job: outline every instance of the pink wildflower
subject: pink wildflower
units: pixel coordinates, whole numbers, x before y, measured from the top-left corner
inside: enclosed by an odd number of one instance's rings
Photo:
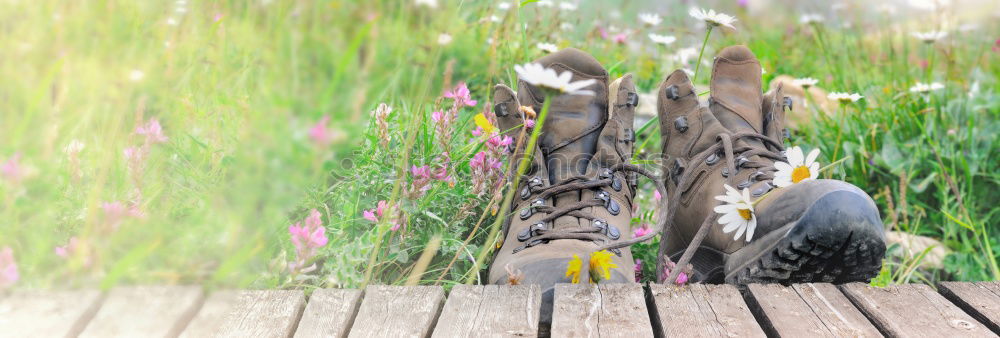
[[[536,122],[535,119],[529,119],[531,118],[524,120],[524,126],[529,129],[534,128]]]
[[[20,163],[21,153],[16,153],[6,161],[0,164],[0,178],[6,179],[12,183],[17,183],[23,178],[24,174],[23,169]]]
[[[13,250],[9,247],[0,248],[0,291],[11,286],[19,280],[19,276],[18,267],[15,260],[14,261]]]
[[[626,33],[619,33],[614,36],[613,39],[614,42],[619,44],[623,44],[627,41],[627,37],[628,37]]]
[[[309,216],[304,220],[304,224],[298,222],[288,227],[292,242],[296,250],[296,260],[291,266],[294,272],[306,272],[303,268],[307,262],[315,256],[317,248],[324,246],[328,243],[328,239],[325,233],[325,228],[322,223],[321,215],[316,209],[312,209]],[[311,268],[306,269],[311,270]]]
[[[635,229],[633,234],[633,238],[638,238],[646,235],[652,232],[653,231],[649,228],[648,224],[643,224]]]
[[[411,166],[411,173],[412,179],[411,184],[407,192],[411,198],[416,199],[422,197],[426,191],[430,189],[431,177],[431,168],[427,165],[419,166]]]
[[[328,126],[330,120],[329,116],[324,115],[321,119],[309,129],[309,137],[316,146],[323,147],[330,145],[334,140],[337,135],[335,131],[329,129]]]
[[[387,208],[387,204],[385,200],[380,200],[377,204],[376,208],[368,210],[363,211],[364,218],[372,222],[378,222],[379,218],[383,216],[386,209]]]
[[[467,106],[471,107],[476,105],[478,101],[471,99],[471,94],[469,90],[464,82],[462,82],[451,91],[447,91],[442,95],[446,98],[454,99],[454,104],[456,107]]]
[[[693,270],[689,263],[688,267],[681,272],[679,274],[675,281],[677,285],[683,285],[689,281],[689,274],[687,271]],[[661,282],[665,281],[669,276],[672,271],[675,267],[675,265],[673,262],[669,262],[659,277]]]
[[[76,251],[78,244],[78,240],[75,236],[70,238],[67,244],[63,246],[57,246],[55,249],[55,254],[63,258],[68,258]]]
[[[662,198],[662,196],[659,191],[660,190],[655,190],[654,193],[654,200],[655,200],[657,204],[659,204]]]
[[[222,20],[223,16],[223,14],[221,13],[216,13],[213,18],[214,23],[215,22],[218,22]]]
[[[635,260],[634,271],[634,275],[635,281],[636,283],[640,283],[642,278],[642,260],[638,259]]]
[[[161,143],[166,142],[168,138],[164,134],[161,126],[157,119],[150,119],[147,123],[136,128],[135,133],[146,137],[146,143],[149,144]]]

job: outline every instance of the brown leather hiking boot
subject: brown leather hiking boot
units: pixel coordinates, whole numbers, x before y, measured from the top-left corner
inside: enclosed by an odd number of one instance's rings
[[[627,245],[650,238],[653,234],[637,239],[631,239],[630,224],[632,217],[636,173],[649,176],[647,172],[628,164],[633,154],[633,114],[638,98],[630,74],[620,78],[608,85],[608,73],[595,58],[577,49],[566,49],[540,58],[536,62],[559,73],[571,72],[573,81],[593,79],[597,81],[587,87],[594,95],[560,95],[553,97],[530,167],[524,176],[515,178],[518,183],[511,209],[501,212],[511,212],[504,227],[502,245],[496,254],[489,270],[489,283],[507,284],[518,270],[523,276],[519,284],[540,284],[543,290],[542,323],[550,322],[554,283],[573,283],[573,276],[567,274],[567,267],[576,255],[582,262],[579,281],[587,284],[588,276],[595,275],[600,283],[634,283],[634,261]],[[494,89],[495,113],[501,129],[516,140],[524,122],[521,106],[527,106],[540,114],[545,99],[543,91],[521,80],[516,94],[507,86],[499,85]],[[606,276],[603,271],[591,271],[588,261],[592,254],[607,249],[613,266]],[[523,145],[511,158],[517,163],[525,151]]]
[[[668,192],[668,223],[660,249],[660,255],[680,260],[679,265],[694,264],[695,280],[743,284],[757,282],[835,282],[867,281],[879,273],[885,248],[882,223],[876,205],[866,193],[852,185],[841,181],[815,178],[819,165],[798,164],[794,169],[785,162],[803,162],[801,150],[795,148],[786,152],[782,144],[787,134],[784,128],[784,110],[787,105],[780,86],[766,95],[761,94],[761,67],[751,51],[743,46],[732,46],[721,51],[715,60],[710,86],[711,96],[707,107],[701,104],[687,75],[679,70],[669,75],[659,88],[658,109],[663,147],[663,173]],[[719,201],[741,201],[744,188],[750,200],[759,202],[736,207]],[[774,177],[780,168],[795,170],[791,180]],[[724,185],[735,187],[732,196],[716,199],[728,193]],[[734,212],[730,217],[716,212]]]

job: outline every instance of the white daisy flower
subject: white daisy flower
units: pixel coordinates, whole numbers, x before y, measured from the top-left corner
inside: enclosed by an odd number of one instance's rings
[[[786,152],[786,158],[789,162],[775,161],[774,166],[777,170],[774,176],[773,182],[779,187],[786,187],[799,182],[817,179],[819,171],[819,163],[815,161],[820,153],[819,149],[813,149],[807,156],[803,157],[803,152],[800,147],[794,146]]]
[[[510,9],[511,5],[509,2],[502,2],[497,5],[498,10],[499,9],[502,10],[506,10]]]
[[[438,36],[437,43],[441,45],[446,45],[452,42],[453,39],[452,36],[446,33],[442,33]]]
[[[805,89],[807,89],[810,87],[815,86],[818,82],[818,80],[814,78],[808,77],[806,78],[798,78],[793,80],[792,83]]]
[[[558,51],[558,47],[555,44],[540,42],[537,44],[537,48],[538,48],[549,53],[554,53]]]
[[[800,23],[806,25],[816,23],[820,23],[824,21],[824,19],[822,15],[816,14],[804,14],[800,19]]]
[[[168,18],[166,22],[169,25],[174,26],[178,25],[178,21],[174,18],[170,17],[172,18]]]
[[[128,77],[131,81],[136,82],[140,81],[144,78],[145,74],[140,70],[136,69],[131,71],[130,72]]]
[[[726,233],[736,232],[733,240],[737,240],[746,233],[745,239],[746,243],[751,241],[755,231],[757,223],[752,201],[750,200],[749,189],[744,188],[742,193],[725,183],[726,195],[715,196],[715,199],[727,203],[716,207],[715,206],[714,211],[722,215],[718,219],[718,223],[724,225],[723,232]]]
[[[667,35],[659,35],[652,33],[651,32],[648,36],[654,43],[663,45],[665,46],[671,44],[676,41],[676,37]]]
[[[913,36],[925,43],[933,43],[937,41],[946,37],[948,32],[940,31],[930,31],[928,32],[916,32],[912,33]]]
[[[541,0],[536,2],[537,6],[542,7],[551,7],[555,4],[552,1],[548,0]]]
[[[677,50],[673,56],[673,59],[679,63],[683,64],[687,64],[692,58],[697,57],[698,53],[699,53],[698,49],[693,47],[684,48]]]
[[[931,91],[943,89],[944,85],[940,83],[936,82],[928,84],[917,82],[913,87],[909,88],[909,92],[920,93],[927,93]]]
[[[520,79],[530,84],[562,94],[579,95],[594,95],[594,91],[582,89],[597,82],[595,79],[591,79],[572,82],[572,74],[569,70],[558,75],[554,69],[544,67],[543,65],[536,63],[529,63],[522,65],[515,65],[515,70]]]
[[[495,15],[491,15],[488,20],[492,22],[494,22],[498,23],[502,21],[503,20],[499,17]]]
[[[418,6],[425,6],[433,9],[438,7],[438,3],[437,0],[415,0],[414,3]]]
[[[641,13],[637,16],[643,23],[649,26],[656,26],[661,23],[663,19],[658,14],[652,13]]]
[[[731,24],[737,20],[732,16],[721,13],[718,13],[713,10],[709,10],[707,11],[693,7],[689,11],[689,15],[699,20],[703,20],[710,26],[725,26],[734,29],[736,28]]]
[[[577,4],[569,2],[560,2],[559,6],[560,10],[567,11],[576,11],[578,7]]]
[[[64,152],[69,155],[72,155],[80,153],[85,147],[84,143],[78,140],[74,139],[65,147],[64,148]]]
[[[856,102],[864,97],[857,93],[832,92],[828,96],[829,99],[835,100],[843,104],[848,103]]]

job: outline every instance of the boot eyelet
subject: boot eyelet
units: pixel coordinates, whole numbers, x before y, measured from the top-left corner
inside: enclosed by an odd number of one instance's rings
[[[711,153],[706,160],[706,164],[709,165],[713,165],[717,163],[720,159],[720,156],[716,153]]]
[[[615,227],[609,224],[607,227],[607,234],[609,238],[613,240],[617,240],[620,238],[621,234],[619,230]]]
[[[793,108],[793,102],[792,98],[788,96],[784,96],[783,99],[782,106],[782,110],[792,110]]]
[[[729,171],[728,167],[723,167],[721,171],[721,176],[725,178],[729,177]]]
[[[683,173],[685,169],[683,164],[681,160],[679,158],[675,158],[671,172],[671,178],[675,186],[678,182],[678,177]]]
[[[612,215],[617,215],[619,214],[621,210],[620,206],[615,200],[611,199],[610,199],[608,204],[607,209]]]
[[[687,120],[685,116],[682,116],[675,119],[674,123],[675,129],[679,131],[681,133],[683,133],[687,131],[689,127],[688,126]]]
[[[627,128],[624,130],[625,138],[622,142],[629,143],[634,142],[635,140],[635,135],[634,131],[630,128]]]
[[[744,156],[740,156],[736,159],[735,164],[737,168],[743,168],[744,165],[748,162],[749,162],[749,159]]]
[[[770,183],[764,181],[762,186],[758,188],[753,190],[751,193],[753,197],[759,197],[763,195],[774,188],[773,187]]]
[[[521,190],[520,194],[520,198],[523,200],[527,200],[530,197],[531,193],[531,192],[529,187],[525,187]]]
[[[613,178],[612,179],[612,185],[611,183],[612,188],[616,191],[621,191],[622,189],[622,184],[620,180]]]
[[[631,107],[635,107],[637,106],[639,102],[639,98],[637,94],[633,92],[628,92],[626,98],[626,105]]]
[[[671,85],[665,89],[665,94],[668,99],[673,100],[675,101],[679,99],[679,88],[675,85]]]
[[[531,217],[534,213],[533,208],[529,207],[527,208],[522,209],[520,215],[520,219],[522,220],[526,220]]]
[[[790,139],[790,133],[789,129],[785,128],[782,129],[782,134],[785,139]]]
[[[508,115],[509,113],[507,109],[506,105],[499,103],[494,106],[494,111],[497,117],[504,117]]]
[[[617,255],[615,256],[621,256],[621,250],[617,248],[612,249],[608,250]]]
[[[744,189],[749,187],[752,183],[749,181],[746,181],[739,183],[737,186],[738,189]]]
[[[764,173],[760,171],[757,171],[749,176],[749,180],[752,181],[759,181],[759,177],[763,175],[764,175]]]
[[[528,183],[530,187],[537,187],[542,185],[541,179],[538,177],[534,177],[530,179]]]

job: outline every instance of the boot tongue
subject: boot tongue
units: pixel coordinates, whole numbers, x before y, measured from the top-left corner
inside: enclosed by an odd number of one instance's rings
[[[715,59],[711,84],[711,96],[710,105],[712,111],[721,124],[732,132],[749,132],[764,133],[764,124],[761,106],[763,97],[761,89],[761,66],[750,50],[743,46],[733,46],[723,49]]]
[[[607,82],[607,72],[596,59],[581,51],[569,48],[551,54],[538,60],[542,65],[553,69],[560,74],[568,71],[573,74],[572,82],[596,78],[597,82],[586,89],[593,91],[594,96],[578,95],[562,95],[551,98],[552,102],[539,141],[539,146],[545,159],[551,184],[557,184],[571,177],[587,173],[588,166],[595,153],[600,132],[607,120],[607,99],[608,95]],[[537,103],[536,110],[541,114],[541,105],[545,98],[537,88],[528,85],[533,101]]]

